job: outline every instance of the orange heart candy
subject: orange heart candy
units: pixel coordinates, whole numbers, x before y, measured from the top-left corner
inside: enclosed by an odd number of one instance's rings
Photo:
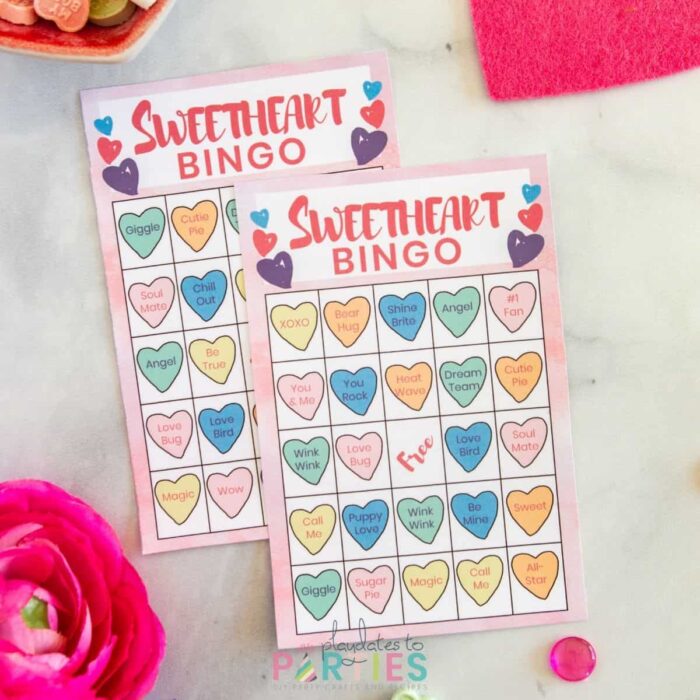
[[[62,31],[69,32],[76,32],[82,29],[86,24],[88,20],[90,7],[90,0],[34,0],[34,8],[36,12],[40,17],[54,22]]]
[[[508,510],[512,518],[528,535],[532,536],[538,532],[547,520],[552,510],[554,496],[552,490],[546,486],[538,486],[527,492],[516,490],[510,492],[507,496],[506,501]]]
[[[495,367],[497,377],[500,383],[516,402],[521,403],[529,396],[536,386],[541,376],[543,366],[542,359],[537,352],[526,352],[516,359],[509,357],[502,357],[497,360]]]
[[[201,251],[208,242],[214,231],[218,220],[218,210],[214,202],[207,200],[198,202],[195,207],[191,208],[184,206],[177,207],[172,211],[171,218],[175,229],[180,238],[195,252]]]
[[[512,560],[511,565],[515,577],[523,587],[539,599],[545,600],[549,595],[557,579],[559,567],[559,561],[556,555],[550,551],[545,551],[535,557],[529,554],[523,553],[515,555]]]
[[[432,384],[432,369],[430,365],[424,362],[419,362],[409,368],[399,365],[393,365],[387,368],[385,375],[387,386],[397,399],[413,410],[420,411],[428,397]]]

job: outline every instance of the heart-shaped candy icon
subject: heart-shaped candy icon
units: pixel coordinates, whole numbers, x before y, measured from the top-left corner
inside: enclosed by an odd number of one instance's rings
[[[344,465],[357,476],[364,480],[370,480],[373,476],[380,461],[383,450],[383,439],[377,432],[368,432],[360,438],[350,435],[342,435],[336,440],[335,447],[339,458]]]
[[[130,286],[128,292],[128,297],[136,313],[152,328],[156,328],[161,324],[171,308],[174,300],[175,286],[171,279],[167,277],[159,277],[149,284],[135,283]]]
[[[388,565],[382,565],[370,570],[360,567],[351,570],[348,574],[348,587],[358,601],[374,613],[380,614],[384,612],[393,592],[395,579],[393,570]]]
[[[529,184],[527,183],[522,186],[522,193],[525,200],[527,204],[530,204],[536,200],[540,196],[541,192],[541,186],[538,184]]]
[[[107,117],[95,119],[93,123],[97,131],[102,134],[108,137],[111,136],[113,128],[113,120],[111,116],[105,116]]]
[[[532,283],[525,281],[517,284],[510,288],[499,286],[493,287],[489,293],[489,302],[496,317],[511,333],[517,332],[529,318],[533,311],[537,295],[535,287]]]
[[[146,429],[148,434],[157,446],[175,458],[182,458],[189,445],[193,430],[193,423],[191,415],[186,410],[179,410],[170,416],[156,413],[148,417],[146,421]]]
[[[375,545],[385,530],[388,522],[389,509],[385,501],[377,498],[368,502],[365,506],[361,506],[352,504],[345,507],[342,512],[343,523],[348,533],[363,550],[367,551]]]
[[[256,268],[261,278],[270,284],[281,288],[288,289],[291,287],[291,283],[293,272],[293,265],[291,257],[285,250],[275,255],[273,259],[266,258],[257,262]]]
[[[502,425],[500,432],[502,442],[506,450],[518,463],[523,468],[529,467],[541,452],[547,439],[548,430],[547,423],[540,417],[533,417],[520,424],[513,422],[507,422]]]
[[[409,532],[422,542],[426,544],[432,544],[437,535],[444,518],[444,504],[437,495],[427,497],[421,501],[411,498],[405,498],[399,501],[396,507],[399,520]]]
[[[121,236],[128,246],[142,259],[149,257],[162,238],[165,226],[165,215],[159,207],[150,207],[139,215],[132,213],[126,213],[120,216],[118,226]]]
[[[213,473],[206,480],[207,489],[214,503],[225,513],[228,518],[232,519],[238,516],[248,501],[252,491],[253,479],[251,471],[244,467],[238,467],[227,474]]]
[[[190,516],[198,503],[201,490],[201,484],[198,477],[193,474],[184,474],[175,481],[164,479],[157,482],[154,489],[156,500],[165,513],[178,525],[182,525]]]
[[[196,368],[211,380],[219,384],[225,384],[233,368],[236,357],[236,347],[233,339],[229,336],[220,336],[212,342],[205,339],[198,339],[191,342],[188,349],[190,357]]]
[[[183,349],[177,342],[171,341],[163,344],[157,349],[146,347],[137,352],[137,363],[143,375],[159,392],[163,393],[169,389],[177,377],[182,366],[183,356]]]
[[[455,494],[451,500],[451,509],[457,521],[469,532],[476,537],[483,540],[487,538],[495,522],[498,512],[498,499],[495,493],[488,491],[484,491],[475,496],[464,493]]]
[[[544,247],[544,238],[538,234],[526,235],[517,229],[510,232],[507,241],[507,246],[514,268],[520,268],[532,261],[540,254]]]
[[[218,221],[218,209],[215,203],[209,200],[204,200],[199,202],[192,208],[181,206],[176,207],[171,214],[171,219],[176,232],[181,239],[195,252],[199,252],[206,246],[214,232]]]
[[[517,580],[522,586],[536,597],[542,600],[547,599],[557,579],[559,568],[559,560],[555,553],[550,551],[545,551],[536,556],[525,553],[516,554],[511,561],[511,568]]]
[[[426,301],[423,295],[418,292],[413,292],[403,297],[391,294],[381,297],[379,301],[380,316],[389,328],[407,341],[413,341],[418,334],[425,318],[426,310]]]
[[[401,365],[390,365],[385,372],[385,378],[387,386],[393,395],[402,403],[414,411],[420,411],[428,397],[432,386],[432,368],[427,362],[419,362],[408,368]]]
[[[471,357],[460,364],[450,361],[443,363],[440,368],[440,376],[442,384],[453,399],[463,408],[469,406],[480,392],[486,379],[487,370],[485,361],[480,357]]]
[[[477,605],[484,606],[493,596],[501,583],[503,575],[503,561],[496,555],[487,555],[477,562],[469,559],[461,561],[457,566],[457,577],[463,589]]]
[[[219,270],[211,270],[201,278],[194,276],[186,276],[181,283],[181,289],[183,297],[188,306],[204,321],[210,321],[220,308],[224,300],[228,285],[228,281],[225,273]]]
[[[355,156],[358,165],[361,166],[366,164],[378,157],[384,150],[388,141],[388,137],[386,133],[380,130],[369,132],[361,127],[356,127],[351,133],[351,147]]]
[[[407,591],[424,611],[429,611],[437,604],[446,589],[449,579],[449,568],[446,562],[442,560],[434,560],[425,566],[409,565],[404,568],[402,578]]]
[[[334,606],[340,594],[342,580],[340,575],[335,569],[326,569],[317,575],[301,574],[295,579],[294,586],[297,597],[302,605],[317,622],[324,618]]]
[[[301,377],[290,374],[281,376],[278,380],[277,385],[278,394],[286,406],[292,411],[304,419],[309,421],[313,419],[321,404],[325,388],[323,377],[317,372],[311,372]]]
[[[527,492],[516,490],[509,492],[506,498],[507,508],[512,518],[527,535],[532,536],[540,530],[551,514],[554,500],[554,495],[551,489],[547,486],[542,485],[534,488]]]
[[[344,406],[357,415],[365,415],[369,408],[375,396],[377,387],[377,377],[373,368],[365,367],[353,372],[346,370],[336,370],[330,374],[330,387],[337,398]]]
[[[104,169],[102,173],[103,179],[107,185],[116,191],[131,196],[138,195],[139,171],[136,162],[131,158],[126,158],[117,166],[109,166]]]
[[[361,116],[365,121],[376,129],[380,128],[383,122],[385,114],[385,106],[383,101],[379,100],[375,100],[371,105],[361,108],[360,113]]]
[[[461,338],[472,325],[479,311],[481,298],[479,292],[475,287],[466,286],[454,293],[443,291],[437,293],[433,299],[433,304],[437,317],[455,338]]]
[[[301,509],[294,510],[289,517],[289,521],[292,532],[301,545],[312,555],[316,555],[326,545],[334,530],[336,522],[336,514],[334,508],[327,504],[317,505],[312,511]]]
[[[270,214],[268,209],[265,208],[258,211],[251,211],[250,217],[253,223],[260,228],[264,228],[268,227]]]
[[[122,143],[117,140],[113,141],[105,137],[98,138],[97,145],[98,151],[103,160],[108,164],[111,164],[119,155],[122,149]]]
[[[244,271],[241,269],[236,272],[235,277],[235,283],[238,290],[240,294],[244,301],[247,299],[246,292]]]
[[[205,438],[222,454],[229,452],[240,436],[245,422],[245,411],[239,403],[229,403],[219,410],[209,408],[201,411],[198,417],[199,426]]]
[[[542,373],[543,365],[541,356],[536,352],[525,352],[516,359],[507,356],[499,358],[495,364],[495,372],[500,384],[516,402],[521,403],[526,400],[538,384]]]
[[[236,199],[230,199],[226,205],[225,210],[227,218],[230,224],[235,231],[239,234],[239,228]]]
[[[365,297],[357,296],[344,303],[333,301],[329,302],[324,306],[323,313],[326,324],[331,332],[345,348],[351,347],[359,338],[367,327],[371,310],[369,301]]]
[[[292,307],[284,304],[274,306],[270,313],[270,319],[273,327],[282,339],[298,350],[305,351],[309,345],[317,327],[318,319],[318,312],[316,306],[310,302],[303,302],[296,307]]]
[[[492,435],[491,427],[486,422],[475,422],[466,429],[456,426],[449,427],[445,433],[445,443],[450,454],[467,473],[474,471],[485,457],[491,445]]]
[[[287,440],[283,446],[283,455],[286,462],[295,474],[311,485],[318,485],[325,472],[330,460],[330,447],[328,442],[322,435],[305,442],[299,439]]]
[[[365,95],[368,100],[373,100],[381,93],[383,85],[381,81],[363,81],[363,91]]]

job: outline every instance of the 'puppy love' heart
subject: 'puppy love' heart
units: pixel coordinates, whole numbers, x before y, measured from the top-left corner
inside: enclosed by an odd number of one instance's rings
[[[505,448],[521,467],[525,468],[531,465],[543,449],[548,433],[547,423],[541,417],[533,417],[520,424],[516,422],[508,422],[503,424],[500,431],[502,442]]]
[[[353,372],[346,370],[336,370],[330,374],[330,385],[334,394],[343,405],[357,415],[365,415],[375,396],[377,387],[377,377],[373,368],[365,367]]]
[[[451,500],[451,509],[457,521],[469,532],[476,537],[483,540],[487,538],[495,522],[498,511],[498,498],[492,491],[484,491],[475,496],[464,493],[455,494]]]
[[[294,510],[289,517],[289,521],[292,532],[301,545],[311,554],[315,555],[325,546],[332,534],[336,523],[336,514],[334,508],[330,505],[324,504],[316,507],[311,511],[300,509]]]
[[[437,535],[444,518],[444,504],[438,496],[433,495],[427,497],[421,501],[411,498],[405,498],[399,501],[396,507],[399,520],[409,532],[422,542],[426,544],[432,544]]]
[[[237,441],[245,424],[245,413],[243,407],[237,403],[230,403],[218,410],[209,408],[201,411],[198,417],[199,426],[206,439],[222,454],[228,453]]]
[[[153,414],[146,419],[146,431],[156,445],[170,455],[179,459],[184,455],[190,442],[193,430],[193,423],[191,415],[186,410],[180,410],[169,416],[162,414]]]
[[[511,333],[517,332],[529,318],[534,308],[536,297],[536,290],[533,284],[529,282],[521,282],[510,288],[501,286],[493,287],[489,293],[489,302],[496,317]]]
[[[118,226],[121,236],[128,246],[142,259],[149,257],[161,240],[165,225],[165,215],[159,207],[152,207],[145,210],[139,215],[131,213],[126,213],[120,216]]]
[[[543,485],[534,488],[528,492],[513,490],[506,497],[507,508],[512,518],[527,535],[532,536],[538,532],[547,520],[552,510],[555,495],[549,487]]]
[[[167,315],[171,308],[174,300],[175,286],[171,279],[167,277],[159,277],[149,284],[135,283],[130,286],[128,292],[128,297],[136,313],[152,328],[158,327]]]
[[[471,326],[478,314],[481,302],[481,297],[479,292],[475,287],[466,286],[454,293],[443,291],[437,293],[433,299],[433,305],[438,318],[454,337],[458,338],[464,335]]]
[[[543,366],[542,359],[537,352],[525,352],[516,359],[509,357],[502,357],[497,360],[495,366],[496,375],[500,383],[505,390],[516,402],[521,403],[530,395],[537,385],[541,376]]]
[[[559,568],[559,560],[555,553],[550,551],[545,551],[536,556],[524,553],[516,554],[511,561],[511,568],[518,582],[527,590],[538,598],[543,600],[547,599],[557,579]]]
[[[480,392],[486,379],[487,370],[485,361],[480,357],[471,357],[460,364],[451,361],[443,363],[440,368],[440,376],[442,384],[453,399],[463,408],[469,406]]]
[[[163,344],[157,349],[146,347],[137,352],[137,363],[143,375],[159,392],[163,393],[168,390],[177,377],[182,366],[183,356],[183,349],[177,342],[171,341]]]
[[[326,569],[317,575],[301,574],[295,580],[294,586],[297,597],[302,605],[317,622],[324,618],[333,607],[338,599],[340,593],[342,580],[340,575],[335,569]]]
[[[200,252],[206,245],[214,232],[218,219],[218,209],[215,203],[209,200],[202,200],[192,208],[184,206],[178,206],[172,211],[171,219],[176,232],[181,239],[195,252]]]
[[[484,606],[493,596],[501,583],[503,575],[503,563],[500,557],[493,555],[487,555],[477,562],[469,559],[461,561],[457,566],[457,577],[463,589],[477,605]]]
[[[195,340],[189,346],[189,354],[196,368],[213,381],[219,384],[225,384],[234,366],[236,357],[236,346],[231,336],[221,336],[212,342],[204,339]]]
[[[432,384],[432,369],[430,365],[424,362],[419,362],[409,368],[399,365],[391,365],[386,369],[385,377],[388,388],[397,399],[409,408],[415,411],[420,411],[428,397]]]
[[[368,502],[365,506],[361,506],[352,504],[345,507],[342,512],[343,523],[348,533],[365,552],[372,548],[380,538],[387,526],[389,513],[387,503],[380,499],[375,499]]]
[[[426,315],[426,301],[424,296],[418,292],[413,292],[402,298],[394,294],[382,296],[379,302],[380,316],[389,328],[405,340],[412,341],[417,337]]]
[[[201,278],[192,275],[184,278],[181,283],[181,289],[183,297],[188,306],[204,321],[210,321],[220,308],[224,300],[228,286],[228,281],[225,273],[220,270],[211,270]]]
[[[464,470],[469,473],[477,468],[488,452],[492,438],[492,430],[488,423],[477,422],[465,429],[457,426],[449,427],[445,433],[445,443],[450,454]]]
[[[449,568],[446,562],[442,560],[434,560],[425,566],[409,565],[404,568],[402,576],[405,587],[410,596],[416,601],[424,611],[429,611],[436,605],[446,589],[449,579]]]
[[[284,304],[273,307],[270,314],[270,319],[273,327],[281,338],[297,350],[305,351],[309,345],[317,327],[318,319],[318,312],[316,306],[310,302],[303,302],[296,307],[292,307]]]
[[[351,570],[348,574],[348,587],[358,601],[374,613],[380,614],[384,612],[393,592],[395,580],[394,571],[388,565],[381,565],[372,570],[359,567]]]
[[[178,525],[182,525],[190,516],[198,503],[201,490],[201,486],[198,476],[191,474],[184,474],[175,481],[165,479],[157,482],[154,489],[156,500],[165,513]]]
[[[331,332],[345,348],[351,347],[363,333],[368,323],[370,316],[370,304],[366,298],[357,296],[344,303],[334,301],[328,302],[324,307],[323,313],[326,324]]]
[[[322,435],[305,442],[298,439],[292,439],[285,442],[283,446],[283,455],[286,462],[295,474],[311,485],[318,485],[328,465],[330,457],[330,447],[328,442]]]
[[[292,411],[306,420],[312,420],[321,405],[325,387],[323,377],[317,372],[309,372],[301,378],[295,375],[284,375],[279,378],[277,384],[278,394],[286,406]]]
[[[373,476],[380,461],[383,450],[383,439],[377,432],[369,432],[358,438],[352,435],[341,435],[336,441],[335,445],[337,453],[342,463],[357,476],[364,480],[370,480]]]
[[[238,467],[227,474],[213,473],[206,480],[207,489],[214,503],[225,513],[228,518],[232,519],[238,516],[248,501],[252,491],[253,479],[251,471],[244,467]]]

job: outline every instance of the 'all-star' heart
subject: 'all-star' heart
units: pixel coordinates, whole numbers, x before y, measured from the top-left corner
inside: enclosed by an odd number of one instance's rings
[[[222,454],[229,452],[240,436],[245,422],[245,413],[243,407],[237,403],[229,403],[219,410],[208,408],[201,411],[198,417],[199,426],[205,438]]]
[[[507,247],[514,268],[519,268],[524,266],[536,258],[543,251],[545,241],[542,235],[536,234],[527,235],[517,229],[510,232],[507,241]]]
[[[343,523],[348,533],[363,550],[367,551],[375,545],[383,533],[388,523],[389,510],[386,502],[380,499],[375,499],[370,501],[364,506],[352,504],[346,506],[342,512]]]
[[[388,135],[383,131],[378,130],[370,132],[361,127],[356,127],[351,133],[351,147],[355,156],[358,165],[361,166],[370,162],[379,156],[384,150],[388,142]]]
[[[492,439],[492,431],[490,425],[484,422],[475,422],[466,429],[456,426],[449,427],[445,433],[445,443],[450,454],[467,473],[474,471],[485,457],[490,447]]]

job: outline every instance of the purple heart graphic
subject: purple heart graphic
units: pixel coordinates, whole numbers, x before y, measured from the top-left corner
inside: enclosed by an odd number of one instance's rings
[[[138,194],[139,171],[136,162],[130,158],[126,158],[117,166],[110,166],[104,169],[102,174],[104,180],[108,186],[117,191],[127,195],[134,195]]]
[[[291,257],[288,252],[279,252],[273,259],[267,258],[260,260],[257,264],[257,270],[260,276],[267,282],[280,288],[289,289],[291,284],[293,269],[293,265]]]
[[[377,131],[369,132],[365,129],[361,127],[356,127],[351,134],[351,146],[359,166],[364,165],[371,161],[382,153],[388,142],[388,137],[386,133],[382,131]]]
[[[525,235],[522,231],[514,230],[510,232],[507,241],[507,246],[514,268],[522,267],[537,257],[544,248],[544,239],[542,235],[538,234]]]

